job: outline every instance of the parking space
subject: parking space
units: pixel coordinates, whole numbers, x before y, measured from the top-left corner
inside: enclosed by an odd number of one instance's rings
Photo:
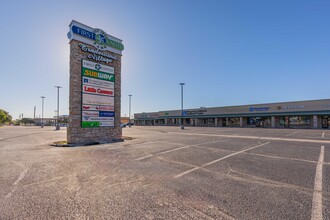
[[[189,128],[184,130],[174,127],[134,127],[123,129],[124,135],[134,139],[120,143],[71,148],[53,148],[47,145],[53,140],[65,136],[64,130],[59,133],[46,129],[41,137],[38,130],[30,130],[24,144],[15,142],[15,138],[0,142],[1,172],[3,173],[1,181],[3,187],[0,191],[0,216],[4,218],[32,218],[37,216],[45,218],[64,217],[95,218],[148,219],[162,218],[173,219],[317,219],[312,216],[320,216],[324,219],[329,219],[330,191],[330,142],[322,137],[305,139],[307,135],[320,133],[320,131],[299,130],[294,135],[292,130],[227,128]],[[323,151],[323,163],[319,161]]]
[[[297,161],[283,160],[274,159],[252,155],[238,155],[234,157],[209,166],[208,169],[217,172],[228,173],[232,173],[243,177],[252,177],[256,179],[265,180],[270,182],[279,182],[284,184],[282,185],[288,184],[313,189],[314,184],[315,170],[315,164]]]
[[[312,204],[312,198],[311,193],[300,190],[296,190],[289,187],[282,187],[278,184],[271,183],[268,181],[262,181],[249,177],[239,176],[232,174],[218,172],[216,173],[199,170],[176,180],[175,191],[179,193],[189,202],[193,203],[206,204],[203,208],[208,215],[214,219],[220,219],[219,216],[212,215],[208,208],[211,207],[221,213],[225,213],[228,217],[224,219],[310,219],[310,212]]]
[[[294,142],[292,142],[288,144],[287,142],[280,142],[276,141],[278,142],[273,142],[268,145],[263,147],[263,148],[254,149],[248,152],[251,154],[254,154],[262,156],[269,156],[274,158],[275,159],[290,159],[300,161],[304,161],[317,162],[319,157],[321,144]]]
[[[213,139],[213,143],[201,143],[200,148],[188,147],[161,156],[170,162],[191,166],[183,172],[174,174],[173,187],[186,197],[187,201],[198,200],[202,203],[211,204],[219,209],[219,213],[227,218],[250,219],[310,219],[316,203],[313,199],[315,183],[316,167],[319,159],[321,146],[330,144],[321,136],[317,137],[321,131],[298,130],[258,129],[250,129],[232,128],[230,133],[222,129],[206,128],[202,129],[198,128],[194,129],[189,128],[184,131],[176,131],[172,128],[159,128],[169,136],[181,134],[191,141],[199,136],[200,140]],[[325,185],[323,198],[324,204],[328,204],[329,191],[327,191],[329,184],[326,179],[323,184]],[[329,151],[325,151],[324,162],[330,158]],[[323,204],[322,209],[324,216],[328,216],[327,209]],[[157,132],[154,128],[141,128],[147,130]],[[224,138],[220,141],[216,141],[215,138]],[[210,211],[205,212],[214,218]],[[153,164],[158,164],[154,157]],[[177,140],[172,138],[172,143]],[[303,142],[305,138],[309,142]],[[319,142],[325,140],[324,144]]]

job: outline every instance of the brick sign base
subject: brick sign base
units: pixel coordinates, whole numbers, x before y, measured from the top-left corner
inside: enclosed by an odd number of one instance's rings
[[[93,143],[108,143],[122,138],[122,130],[120,126],[121,92],[121,55],[113,53],[110,51],[105,51],[117,57],[117,59],[110,63],[99,62],[102,64],[114,67],[115,72],[114,105],[115,118],[114,127],[82,128],[82,80],[82,60],[88,60],[88,56],[90,53],[82,51],[78,44],[82,42],[75,40],[70,40],[70,77],[69,116],[69,126],[67,130],[67,140],[68,144],[79,145]],[[96,49],[92,45],[87,45],[90,47]],[[95,62],[97,61],[89,60]]]

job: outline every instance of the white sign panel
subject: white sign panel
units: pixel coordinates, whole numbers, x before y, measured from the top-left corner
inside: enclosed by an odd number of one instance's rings
[[[88,116],[84,116],[82,117],[83,121],[103,121],[110,122],[114,122],[114,117],[94,117]]]
[[[102,80],[92,78],[83,76],[83,84],[86,85],[96,86],[103,87],[111,89],[114,89],[114,82],[113,82]]]
[[[92,105],[109,105],[114,106],[114,97],[110,96],[102,96],[98,95],[86,94],[84,93],[82,98],[83,104]]]
[[[103,106],[95,105],[90,105],[84,104],[86,105],[82,105],[82,110],[85,111],[114,111],[114,106],[110,106],[102,105]]]
[[[99,110],[102,111],[114,111],[114,106],[99,106]]]
[[[99,112],[97,111],[83,111],[82,114],[82,116],[93,117],[98,117],[99,116]]]
[[[112,89],[103,88],[94,86],[84,85],[83,86],[83,92],[86,93],[100,95],[110,96],[114,96],[114,90]]]
[[[84,68],[86,68],[102,72],[112,74],[114,74],[114,67],[112,67],[105,65],[101,64],[86,60],[82,60],[82,64]]]
[[[98,105],[82,105],[82,110],[85,111],[83,110],[88,111],[99,111],[100,110]]]
[[[114,121],[101,121],[99,126],[101,127],[110,126],[114,126]]]

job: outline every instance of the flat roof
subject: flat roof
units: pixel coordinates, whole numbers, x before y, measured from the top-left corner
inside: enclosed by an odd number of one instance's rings
[[[248,117],[255,116],[261,116],[284,115],[325,115],[330,114],[330,99],[322,99],[320,100],[294,101],[290,102],[267,103],[261,104],[240,105],[234,106],[212,107],[206,107],[187,109],[183,109],[183,115],[185,118],[208,117],[237,117],[244,116]],[[174,118],[181,117],[181,110],[175,110],[152,112],[145,112],[133,114],[135,119],[170,118]]]

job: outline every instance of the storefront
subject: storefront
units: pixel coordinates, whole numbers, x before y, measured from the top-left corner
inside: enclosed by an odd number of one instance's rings
[[[297,128],[310,129],[314,128],[325,129],[330,129],[330,99],[326,99],[324,100],[317,100],[293,102],[260,104],[239,106],[188,109],[183,111],[183,113],[179,110],[135,114],[135,124],[142,126],[176,126],[180,125],[182,118],[184,126],[215,127],[249,127],[272,128]]]

